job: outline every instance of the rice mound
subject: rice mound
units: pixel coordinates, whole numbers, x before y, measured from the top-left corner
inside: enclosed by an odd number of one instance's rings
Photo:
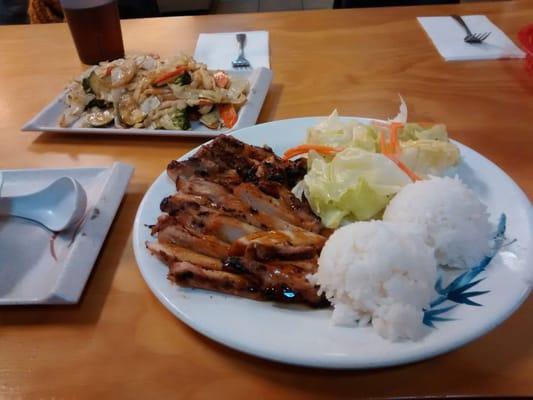
[[[335,231],[326,243],[320,255],[318,272],[308,278],[314,283],[320,285],[320,292],[325,294],[334,307],[332,322],[338,325],[364,325],[371,322],[374,329],[382,336],[390,340],[407,339],[417,340],[424,335],[423,310],[435,295],[434,286],[436,278],[436,262],[433,249],[425,243],[423,231],[417,226],[376,221],[351,223]]]
[[[463,269],[474,267],[490,252],[490,243],[492,231],[486,206],[480,201],[474,192],[461,182],[458,178],[438,177],[431,177],[430,179],[406,185],[390,202],[384,213],[383,220],[396,223],[412,223],[420,225],[426,232],[426,242],[435,249],[435,254],[438,264]]]

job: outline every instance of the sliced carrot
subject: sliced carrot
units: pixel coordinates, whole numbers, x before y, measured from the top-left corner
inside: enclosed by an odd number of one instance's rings
[[[157,85],[167,81],[182,74],[187,71],[187,66],[181,66],[176,67],[176,69],[162,74],[155,78],[152,82],[155,85]]]
[[[220,104],[218,107],[219,113],[225,126],[228,128],[232,128],[235,124],[237,121],[237,113],[235,108],[233,104]]]
[[[229,77],[226,73],[222,71],[219,71],[214,74],[215,85],[218,87],[223,88],[224,88],[228,85],[229,81]]]
[[[283,159],[289,159],[297,155],[309,153],[310,149],[322,154],[334,154],[343,150],[345,150],[341,147],[334,147],[322,145],[314,144],[304,144],[288,149],[283,155]]]

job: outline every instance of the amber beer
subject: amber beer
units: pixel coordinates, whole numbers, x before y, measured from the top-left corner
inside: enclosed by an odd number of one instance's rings
[[[61,4],[73,38],[80,60],[86,64],[96,64],[101,61],[117,59],[124,56],[124,50],[120,25],[120,20],[118,8],[116,0],[61,0]]]

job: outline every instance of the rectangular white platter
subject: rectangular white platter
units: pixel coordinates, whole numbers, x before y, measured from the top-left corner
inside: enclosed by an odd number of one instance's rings
[[[239,109],[237,124],[231,129],[224,129],[212,130],[197,122],[191,122],[191,130],[165,130],[124,128],[124,129],[112,127],[108,128],[88,128],[74,127],[63,128],[59,126],[58,121],[64,109],[65,92],[62,93],[22,127],[22,131],[32,131],[77,134],[103,134],[165,136],[206,137],[213,137],[246,127],[254,125],[256,122],[263,104],[272,80],[272,70],[262,67],[253,70],[233,71],[227,71],[230,76],[249,79],[250,89],[246,103]]]
[[[74,227],[60,233],[53,240],[53,234],[39,224],[17,217],[0,217],[0,305],[49,304],[70,304],[78,302],[102,245],[120,204],[133,171],[133,167],[119,162],[107,168],[0,170],[3,176],[3,184],[0,195],[6,196],[27,194],[42,189],[58,178],[66,176],[76,179],[83,187],[87,195],[87,211],[81,223]]]

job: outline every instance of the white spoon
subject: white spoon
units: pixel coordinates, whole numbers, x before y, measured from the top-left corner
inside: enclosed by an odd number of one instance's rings
[[[0,196],[0,216],[16,216],[32,220],[41,224],[50,230],[56,232],[62,231],[71,226],[81,219],[85,212],[87,204],[86,194],[83,188],[75,179],[67,177],[63,177],[58,179],[45,188],[40,191],[30,194],[19,196],[4,197]],[[0,188],[1,190],[2,177],[0,172]]]

